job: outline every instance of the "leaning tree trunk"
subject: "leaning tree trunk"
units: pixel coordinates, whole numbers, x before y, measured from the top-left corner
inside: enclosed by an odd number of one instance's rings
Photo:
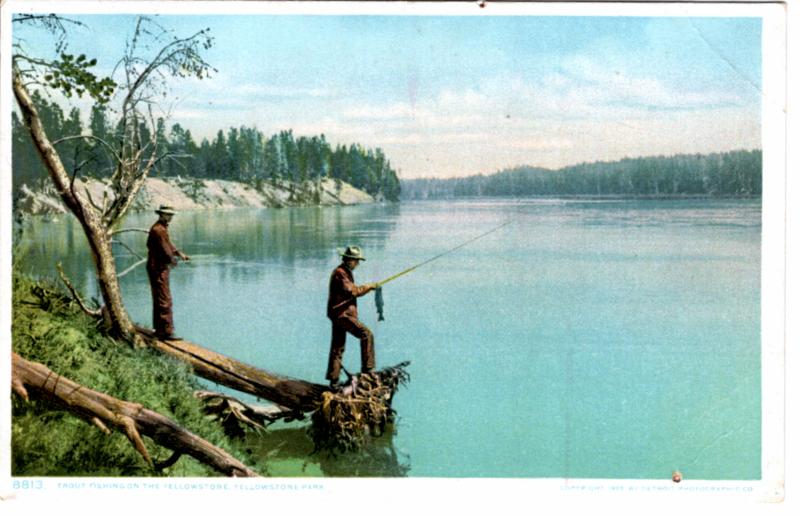
[[[299,412],[310,412],[317,408],[322,398],[323,393],[330,390],[327,386],[290,378],[274,374],[197,345],[185,340],[176,340],[164,341],[153,338],[151,331],[139,328],[144,341],[155,349],[189,364],[197,375],[221,385],[271,401],[285,408]]]
[[[121,400],[85,387],[55,373],[42,364],[25,360],[12,352],[12,390],[27,401],[31,395],[54,402],[94,424],[106,433],[110,433],[109,426],[113,427],[125,434],[137,450],[151,466],[161,469],[174,463],[184,453],[228,476],[259,476],[255,472],[223,450],[186,430],[161,414],[145,408],[139,404]],[[174,451],[174,455],[163,464],[154,464],[140,435],[150,436],[156,443]]]
[[[94,262],[97,274],[98,284],[105,304],[106,312],[112,335],[120,337],[126,340],[131,340],[136,334],[134,325],[123,304],[116,266],[113,253],[110,233],[91,211],[89,216],[85,218],[78,217],[86,235]]]
[[[123,304],[113,255],[110,230],[88,197],[84,198],[75,191],[74,178],[70,178],[57,152],[45,131],[37,109],[22,80],[19,70],[13,64],[13,88],[16,99],[35,146],[43,161],[48,173],[63,201],[80,223],[87,238],[96,268],[98,280],[112,334],[127,340],[135,340],[136,334],[134,326]]]

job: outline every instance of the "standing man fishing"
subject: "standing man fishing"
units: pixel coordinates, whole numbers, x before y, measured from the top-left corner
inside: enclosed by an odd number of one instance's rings
[[[368,293],[376,288],[376,284],[368,284],[358,287],[354,282],[353,272],[364,258],[361,248],[357,246],[349,246],[341,253],[342,263],[331,273],[329,288],[329,296],[327,306],[327,316],[332,322],[332,338],[326,377],[330,382],[332,388],[338,388],[342,358],[345,348],[346,334],[349,333],[360,340],[361,350],[361,373],[371,372],[375,366],[374,338],[372,332],[358,320],[357,298]]]
[[[381,288],[385,284],[395,280],[425,265],[491,234],[510,224],[511,220],[506,222],[379,282],[359,286],[355,285],[352,272],[364,258],[360,247],[354,246],[347,247],[341,254],[343,261],[332,273],[330,281],[327,316],[332,320],[332,336],[328,367],[326,377],[330,382],[332,388],[338,387],[342,356],[345,348],[346,333],[350,333],[361,340],[362,372],[371,372],[375,366],[374,342],[372,332],[358,320],[357,304],[356,299],[374,290],[376,294],[376,306],[378,310],[379,320],[383,320],[383,300]]]
[[[151,288],[153,307],[153,327],[157,338],[163,340],[180,340],[174,334],[171,293],[169,283],[170,268],[177,264],[178,258],[188,262],[189,257],[179,250],[171,243],[168,231],[168,225],[176,212],[171,206],[162,205],[154,212],[159,215],[159,219],[154,223],[149,232],[147,241],[148,257],[146,266]]]

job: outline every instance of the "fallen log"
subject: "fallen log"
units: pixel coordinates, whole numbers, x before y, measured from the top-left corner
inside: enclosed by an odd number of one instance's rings
[[[311,412],[317,409],[324,393],[331,391],[328,386],[282,376],[271,373],[184,340],[159,340],[154,337],[152,330],[136,327],[146,344],[162,352],[189,364],[197,375],[218,384],[265,399],[292,410]]]
[[[26,360],[12,352],[12,390],[28,402],[31,395],[54,402],[98,427],[106,434],[110,434],[109,427],[115,428],[125,434],[135,448],[152,468],[161,469],[175,463],[182,454],[187,454],[228,476],[241,477],[254,477],[258,475],[228,453],[181,427],[168,418],[137,403],[121,400],[100,392],[92,390],[55,373],[42,364]],[[143,442],[142,435],[152,438],[154,442],[176,452],[164,463],[154,463]]]
[[[394,411],[391,407],[392,399],[397,388],[408,381],[409,377],[405,370],[409,361],[374,372],[352,375],[341,389],[333,390],[327,386],[276,375],[181,339],[160,340],[154,337],[152,330],[137,328],[146,343],[157,350],[190,364],[197,375],[230,388],[258,396],[281,406],[276,411],[289,419],[302,419],[302,412],[312,412],[310,433],[315,445],[315,451],[348,452],[363,448],[369,435],[379,436],[394,419]],[[207,410],[221,421],[229,435],[241,436],[246,428],[263,427],[265,415],[234,398],[207,395]]]

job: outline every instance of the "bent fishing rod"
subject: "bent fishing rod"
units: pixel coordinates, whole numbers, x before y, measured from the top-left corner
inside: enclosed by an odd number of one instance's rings
[[[381,288],[382,286],[411,272],[423,266],[441,258],[497,231],[513,222],[510,220],[460,244],[413,266],[376,283],[373,284],[376,295],[376,304],[378,311],[379,321],[383,321],[383,302]],[[333,307],[332,310],[335,310],[354,300],[355,297],[341,302]]]

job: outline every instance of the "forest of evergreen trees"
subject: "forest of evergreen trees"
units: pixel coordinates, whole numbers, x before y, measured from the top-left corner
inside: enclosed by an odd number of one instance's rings
[[[682,196],[757,196],[761,194],[762,154],[760,150],[721,153],[629,158],[613,162],[584,163],[555,170],[532,167],[518,167],[491,174],[448,179],[415,179],[402,181],[402,196],[406,199],[446,198],[484,196],[632,196],[655,197]],[[185,177],[235,180],[253,184],[280,179],[297,182],[327,178],[344,181],[373,195],[396,201],[401,196],[401,183],[382,149],[367,149],[357,144],[331,146],[324,136],[297,137],[289,130],[267,137],[257,129],[244,127],[218,131],[215,138],[196,143],[190,131],[176,122],[168,129],[163,119],[159,119],[156,128],[159,147],[169,154],[154,168],[153,177]],[[84,127],[80,110],[73,107],[67,114],[56,104],[35,93],[34,97],[46,130],[54,141],[67,136],[89,134],[112,144],[115,140],[115,129],[105,108],[97,105],[91,108],[88,127]],[[68,138],[57,145],[67,170],[87,177],[108,177],[113,165],[97,140]],[[13,186],[47,184],[47,174],[17,113],[12,113]],[[147,126],[142,124],[142,141],[147,141],[150,134]]]
[[[586,163],[553,170],[530,167],[518,167],[491,174],[448,179],[416,179],[402,181],[403,199],[446,198],[484,196],[631,196],[654,197],[703,196],[757,196],[761,194],[762,182],[762,152],[758,150],[721,153],[631,158],[619,161]]]
[[[297,182],[327,178],[344,181],[373,195],[381,195],[388,200],[399,201],[400,185],[396,172],[381,149],[367,149],[357,144],[332,148],[323,135],[310,137],[295,137],[290,129],[268,137],[255,128],[229,128],[227,133],[220,129],[212,142],[205,138],[197,144],[190,131],[176,122],[168,129],[163,119],[159,119],[156,126],[158,146],[169,154],[156,165],[151,177],[177,176],[210,179],[224,179],[253,183],[281,179]],[[67,114],[54,102],[34,92],[34,97],[46,130],[53,141],[69,136],[89,134],[113,145],[116,133],[106,108],[96,104],[91,110],[88,127],[84,127],[80,110],[74,107]],[[68,171],[86,177],[108,177],[114,170],[99,141],[87,139],[68,139],[58,144],[57,148]],[[47,180],[47,174],[24,126],[16,113],[12,113],[12,150],[14,187],[19,188],[22,184],[37,185]],[[147,142],[151,134],[146,124],[141,124],[142,141]]]

